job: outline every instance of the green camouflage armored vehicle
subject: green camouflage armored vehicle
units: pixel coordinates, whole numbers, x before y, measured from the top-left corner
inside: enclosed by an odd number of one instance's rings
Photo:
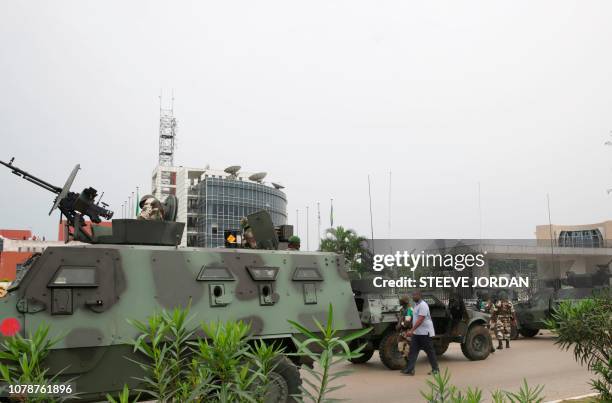
[[[353,363],[366,363],[378,349],[381,361],[388,368],[394,370],[406,367],[406,360],[398,348],[398,333],[396,326],[400,309],[399,295],[392,291],[385,293],[378,288],[374,288],[370,279],[352,280],[353,291],[363,326],[374,328],[365,339],[356,341],[354,346],[367,343],[362,356],[352,360]],[[470,360],[482,360],[487,358],[490,352],[491,339],[486,325],[489,319],[488,314],[466,307],[461,298],[457,296],[450,298],[447,305],[434,295],[423,291],[423,298],[429,306],[436,334],[433,338],[434,346],[437,355],[443,355],[447,350],[450,343],[460,343],[463,354]]]
[[[557,287],[543,288],[534,293],[532,297],[527,301],[519,304],[515,307],[519,326],[519,333],[525,337],[535,337],[541,330],[546,328],[544,321],[551,318],[551,314],[558,305],[563,301],[577,301],[592,297],[594,292],[599,292],[603,289],[609,289],[611,274],[610,276],[609,264],[598,266],[594,272],[577,274],[571,271],[566,273],[566,278],[560,280],[562,288]]]
[[[155,311],[190,305],[194,323],[216,321],[242,321],[250,323],[252,336],[285,346],[286,352],[296,351],[290,336],[295,332],[286,320],[293,319],[315,332],[313,317],[325,323],[328,306],[333,303],[335,313],[334,325],[338,330],[361,329],[361,323],[343,260],[336,254],[278,250],[278,239],[269,215],[257,213],[248,217],[259,249],[214,249],[178,247],[185,224],[175,222],[176,204],[173,198],[167,200],[164,221],[124,219],[112,220],[112,228],[93,225],[91,234],[85,230],[83,217],[87,216],[95,223],[112,218],[112,212],[95,202],[96,190],[88,187],[81,194],[70,192],[70,186],[78,169],[78,165],[63,188],[53,186],[12,165],[12,161],[6,165],[13,173],[57,194],[55,205],[66,218],[75,241],[60,247],[50,247],[30,261],[22,276],[13,283],[0,301],[0,323],[8,323],[23,336],[32,333],[43,323],[50,325],[52,335],[65,335],[53,348],[46,361],[52,375],[63,369],[62,378],[75,378],[75,391],[83,401],[103,399],[105,394],[120,391],[126,382],[130,388],[138,387],[134,377],[143,376],[141,369],[129,359],[138,359],[127,341],[137,337],[137,332],[125,319],[143,321]],[[275,387],[280,389],[279,397],[299,393],[300,374],[295,363],[284,357],[276,369]]]
[[[550,288],[544,288],[536,292],[528,301],[517,304],[515,308],[519,326],[519,332],[522,336],[531,338],[536,336],[541,329],[546,329],[545,320],[551,319],[551,314],[558,305],[563,301],[576,301],[591,297],[595,289],[593,288],[564,288],[557,290]]]

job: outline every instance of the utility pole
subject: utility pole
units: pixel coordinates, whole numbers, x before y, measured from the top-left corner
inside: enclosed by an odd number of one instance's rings
[[[309,248],[309,206],[306,206],[306,249],[307,251],[311,250]]]
[[[554,264],[554,249],[553,242],[554,244],[553,233],[551,216],[550,203],[550,197],[548,193],[547,194],[547,207],[548,213],[549,227],[550,243],[551,241],[550,247],[551,245],[551,268],[554,272],[555,269]]]
[[[318,246],[318,250],[322,249],[321,248],[321,221],[320,208],[320,204],[321,203],[317,202],[317,226]]]
[[[371,229],[372,249],[373,254],[375,250],[374,243],[374,238],[373,223],[372,204],[371,189],[370,176],[368,173],[368,185],[369,201],[370,219]]]
[[[479,180],[478,185],[478,204],[479,224],[479,238],[481,245],[482,243],[482,215],[481,196],[481,184]]]
[[[390,240],[391,236],[391,205],[392,207],[391,201],[392,177],[392,173],[393,172],[389,171],[389,183],[388,204],[388,237]]]

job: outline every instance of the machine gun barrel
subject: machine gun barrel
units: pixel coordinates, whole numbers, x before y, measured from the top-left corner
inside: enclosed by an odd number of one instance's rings
[[[13,165],[14,157],[8,163],[0,160],[0,164],[5,166],[10,169],[12,173],[34,184],[55,194],[55,201],[49,213],[49,215],[58,208],[66,219],[67,227],[74,227],[75,234],[82,233],[85,238],[83,239],[91,240],[90,236],[80,230],[86,225],[83,217],[88,217],[94,223],[100,223],[103,218],[110,220],[113,216],[113,212],[105,208],[107,205],[100,206],[96,201],[97,191],[91,187],[85,188],[82,192],[78,193],[72,192],[70,189],[80,167],[77,163],[63,187],[55,186]]]
[[[10,169],[11,169],[12,173],[53,193],[58,194],[61,192],[62,188],[53,185],[17,167],[12,165],[13,159],[12,159],[7,163],[0,160],[0,163]]]

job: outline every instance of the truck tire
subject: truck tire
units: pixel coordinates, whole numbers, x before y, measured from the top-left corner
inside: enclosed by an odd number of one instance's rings
[[[379,345],[379,355],[382,362],[388,369],[397,370],[404,368],[407,362],[405,358],[398,349],[397,342],[397,332],[388,331],[383,336]]]
[[[276,366],[270,375],[270,383],[264,399],[264,403],[291,403],[296,402],[294,395],[299,395],[300,393],[301,379],[298,367],[291,362],[286,356],[282,355],[277,358]]]
[[[536,336],[539,332],[539,329],[535,329],[523,327],[522,326],[519,330],[519,333],[523,336],[528,338],[532,338]]]
[[[483,360],[487,358],[490,353],[491,343],[489,331],[485,326],[476,324],[470,327],[464,341],[461,345],[461,349],[465,357],[472,361]]]
[[[351,363],[356,364],[360,364],[365,363],[369,361],[373,355],[375,351],[373,347],[367,346],[361,351],[362,355],[356,358],[353,358],[349,360]]]
[[[434,350],[437,357],[439,357],[443,355],[448,349],[449,347],[449,343],[443,343],[441,344],[434,344]]]

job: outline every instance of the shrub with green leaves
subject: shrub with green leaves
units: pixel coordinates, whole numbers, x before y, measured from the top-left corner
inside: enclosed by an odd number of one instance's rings
[[[588,369],[597,375],[591,382],[592,387],[599,395],[600,400],[606,402],[612,401],[612,298],[610,289],[606,288],[595,293],[594,297],[576,302],[564,301],[553,311],[551,319],[546,321],[546,325],[557,337],[555,343],[559,345],[561,349],[566,350],[573,348],[574,358],[582,364],[586,364]]]
[[[365,344],[354,350],[349,347],[351,341],[359,339],[369,332],[371,328],[362,329],[343,336],[333,327],[333,308],[330,303],[326,325],[322,325],[316,318],[312,318],[319,331],[311,331],[303,325],[290,320],[289,323],[306,339],[302,341],[293,337],[294,342],[298,348],[298,355],[306,356],[316,364],[312,368],[303,367],[312,377],[314,381],[304,379],[305,386],[300,387],[303,396],[295,396],[299,400],[320,403],[335,400],[328,397],[330,393],[343,387],[345,385],[330,385],[339,378],[347,375],[352,371],[330,371],[333,366],[344,361],[361,356],[361,351],[365,346]]]
[[[57,379],[61,372],[52,376],[49,375],[48,370],[43,363],[45,359],[49,354],[52,347],[60,341],[61,337],[53,339],[49,338],[49,326],[45,324],[41,324],[34,333],[25,338],[18,334],[5,338],[0,345],[0,379],[8,384],[18,385],[49,385],[54,383],[58,383]],[[39,402],[60,401],[64,400],[68,397],[75,397],[77,394],[71,394],[65,397],[56,399],[42,395],[38,397],[32,396],[27,398],[27,402]],[[63,380],[62,383],[69,383],[74,380]]]
[[[426,391],[419,392],[428,403],[479,403],[483,402],[482,389],[469,387],[464,393],[450,382],[451,377],[447,368],[443,373],[436,373],[431,378],[426,381],[428,387]],[[529,386],[526,380],[523,380],[523,384],[518,392],[502,391],[498,390],[491,392],[491,400],[495,403],[541,403],[543,400],[542,394],[543,386],[539,385],[533,388]]]
[[[196,329],[190,327],[189,309],[176,308],[172,311],[163,311],[148,318],[147,322],[129,321],[140,332],[140,336],[132,342],[135,351],[139,352],[147,359],[136,361],[145,372],[145,376],[137,379],[145,386],[139,391],[161,402],[197,402],[201,401],[214,402],[263,402],[269,386],[270,373],[275,369],[276,361],[282,351],[273,344],[267,344],[263,341],[254,341],[249,338],[250,326],[242,322],[213,322],[201,325],[201,329],[207,337],[201,338],[195,337]],[[129,393],[124,390],[120,397],[128,398]]]
[[[139,401],[140,395],[138,395],[132,399],[130,399],[130,391],[127,385],[124,384],[124,386],[122,390],[116,398],[109,394],[106,395],[106,398],[109,403],[134,403]]]

